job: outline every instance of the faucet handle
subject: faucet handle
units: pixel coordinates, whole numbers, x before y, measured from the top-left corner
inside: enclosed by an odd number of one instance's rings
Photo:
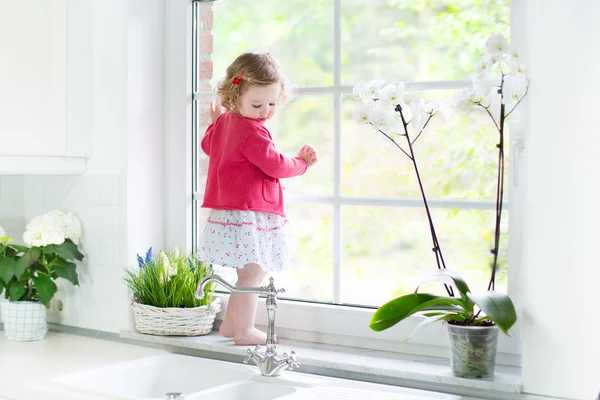
[[[292,350],[289,356],[285,351],[282,355],[289,366],[288,369],[291,370],[295,368],[299,368],[301,366],[300,363],[298,363],[296,354],[294,350]]]
[[[284,293],[287,291],[283,288],[277,289],[276,288],[274,284],[274,279],[275,278],[271,277],[269,279],[269,284],[265,289],[266,292],[274,293],[276,295],[280,293]]]
[[[247,351],[248,356],[244,359],[243,363],[246,364],[257,354],[261,346],[257,345],[254,350],[248,348]]]

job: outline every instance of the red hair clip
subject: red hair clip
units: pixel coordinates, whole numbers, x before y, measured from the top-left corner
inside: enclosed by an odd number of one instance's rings
[[[237,77],[233,78],[233,85],[240,85],[242,81],[243,73],[244,72],[242,72],[239,77]]]

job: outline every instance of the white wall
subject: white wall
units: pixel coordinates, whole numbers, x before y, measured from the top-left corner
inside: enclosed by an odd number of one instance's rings
[[[600,25],[597,20],[600,10],[600,3],[596,0],[529,0],[524,4],[527,65],[531,79],[526,132],[524,234],[521,278],[524,291],[522,298],[524,311],[523,370],[524,387],[527,392],[549,395],[561,398],[595,399],[600,391],[600,324],[598,320],[600,300],[600,270],[597,254],[600,224],[598,151],[600,147],[600,133],[597,119],[600,88],[600,45]]]
[[[92,98],[92,155],[89,159],[86,174],[81,176],[5,176],[0,181],[0,223],[17,241],[21,241],[24,225],[29,219],[52,209],[62,209],[76,213],[81,218],[83,229],[81,248],[87,258],[79,270],[81,286],[75,287],[66,281],[59,284],[60,291],[66,296],[68,315],[61,317],[49,316],[48,321],[72,326],[116,332],[131,327],[128,292],[122,280],[124,268],[136,265],[135,254],[143,252],[149,247],[162,248],[165,242],[164,157],[164,0],[93,0],[92,52],[70,55],[74,57],[92,56],[89,93]]]

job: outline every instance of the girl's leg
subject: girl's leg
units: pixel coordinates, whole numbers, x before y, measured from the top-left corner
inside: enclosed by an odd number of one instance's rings
[[[248,294],[232,293],[227,308],[225,319],[221,327],[223,335],[227,334],[234,338],[234,342],[238,345],[266,344],[266,333],[259,330],[254,327],[258,298],[256,294]],[[260,286],[267,273],[257,264],[246,264],[243,269],[237,269],[238,278],[236,286],[241,287],[253,287]],[[229,320],[226,318],[229,314]]]

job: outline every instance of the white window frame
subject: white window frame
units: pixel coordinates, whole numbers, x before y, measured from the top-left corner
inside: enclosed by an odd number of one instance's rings
[[[166,143],[167,161],[167,246],[177,245],[192,251],[197,233],[195,229],[195,214],[202,195],[201,191],[192,192],[193,169],[192,110],[193,102],[211,98],[213,93],[192,93],[192,2],[188,0],[172,0],[167,3],[166,77],[167,99]],[[279,300],[276,326],[279,337],[323,343],[338,344],[369,349],[395,351],[404,353],[448,357],[448,340],[446,330],[441,324],[430,325],[406,343],[401,343],[422,319],[416,316],[383,332],[374,332],[367,326],[374,309],[297,301]],[[334,209],[333,255],[334,259],[334,300],[339,303],[342,248],[342,220],[341,209],[343,205],[357,205],[423,207],[421,198],[388,198],[346,197],[342,195],[341,181],[341,95],[352,93],[352,87],[341,83],[341,0],[334,0],[334,85],[329,87],[306,87],[299,90],[299,96],[334,95],[334,192],[332,196],[295,196],[291,202],[332,205]],[[520,191],[512,175],[519,173],[511,168],[509,200],[504,209],[510,209],[508,268],[508,291],[519,309],[519,296],[517,272],[520,263],[521,211]],[[500,334],[498,364],[520,366],[521,347],[518,340]],[[431,208],[495,209],[495,201],[430,199]],[[456,89],[470,85],[470,81],[429,81],[425,82],[407,82],[407,90],[416,85],[422,90]],[[511,5],[511,37],[513,43],[519,43],[522,13],[518,6]],[[257,324],[266,325],[267,319],[263,300],[257,311]],[[510,126],[512,143],[523,135],[522,128]],[[518,321],[515,331],[518,339],[521,331]],[[510,166],[514,165],[514,155],[511,151]],[[200,7],[210,7],[210,3],[204,3]],[[229,296],[223,295],[225,303]],[[519,238],[513,243],[512,238]]]

